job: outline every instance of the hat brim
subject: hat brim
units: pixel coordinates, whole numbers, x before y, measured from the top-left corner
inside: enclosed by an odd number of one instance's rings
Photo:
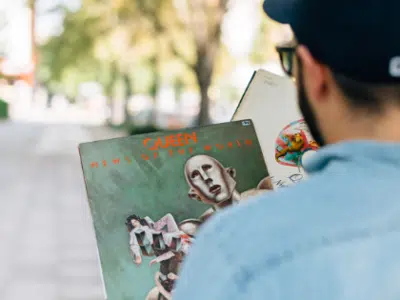
[[[264,0],[263,7],[265,13],[272,19],[280,23],[285,24],[291,24],[292,22],[293,8],[296,0]]]

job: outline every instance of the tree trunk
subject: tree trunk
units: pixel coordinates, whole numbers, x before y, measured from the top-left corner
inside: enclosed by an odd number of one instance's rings
[[[125,123],[130,124],[132,123],[132,117],[129,113],[128,107],[129,103],[129,99],[132,95],[133,93],[131,76],[130,78],[129,74],[124,73],[123,75],[122,73],[122,78],[124,86],[124,92],[122,96],[123,98],[124,103]]]
[[[113,125],[120,125],[121,120],[119,120],[118,116],[122,115],[121,106],[119,102],[115,97],[115,86],[118,81],[119,72],[118,67],[116,61],[112,61],[111,63],[110,70],[110,79],[109,81],[105,87],[105,93],[108,98],[109,98],[110,104],[110,123]]]
[[[213,42],[204,47],[198,47],[197,55],[198,59],[194,69],[196,76],[200,92],[201,99],[200,100],[200,110],[198,118],[197,125],[206,125],[210,123],[209,109],[210,99],[208,93],[211,84],[214,68],[219,46],[219,39],[215,39]]]
[[[36,76],[37,60],[36,37],[35,33],[36,27],[36,0],[29,0],[28,4],[31,10],[31,45],[32,49],[31,58],[32,63],[34,63],[34,67],[32,71],[32,100],[31,98],[32,104],[35,100],[35,95],[37,88]]]
[[[210,123],[209,108],[210,99],[208,95],[208,91],[212,81],[212,77],[220,44],[221,30],[224,14],[225,14],[228,0],[215,0],[211,2],[202,0],[193,0],[189,2],[192,15],[191,23],[190,25],[193,32],[196,46],[197,61],[194,66],[194,72],[195,72],[201,96],[200,109],[198,120],[198,125],[206,125]]]
[[[159,61],[160,59],[158,54],[155,55],[155,56],[151,58],[150,62],[152,73],[153,81],[150,90],[150,96],[152,97],[153,101],[153,106],[150,115],[150,125],[153,125],[157,123],[157,119],[156,108],[158,103],[157,102],[160,90],[161,82],[161,78],[159,68]]]
[[[209,84],[200,84],[200,82],[199,81],[200,97],[200,109],[197,122],[197,125],[206,125],[210,123],[209,108],[209,104],[210,100],[208,94]]]

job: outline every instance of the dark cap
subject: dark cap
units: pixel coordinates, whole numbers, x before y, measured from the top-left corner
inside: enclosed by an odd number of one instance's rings
[[[374,83],[400,83],[400,0],[265,0],[263,6],[266,13],[273,19],[278,22],[290,25],[299,44],[306,45],[316,59],[330,67],[333,71],[359,81]]]

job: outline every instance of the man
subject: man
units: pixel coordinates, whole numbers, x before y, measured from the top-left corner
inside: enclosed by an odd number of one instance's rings
[[[268,190],[272,190],[273,188],[270,177],[267,177],[260,181],[257,188],[249,190],[243,193],[239,193],[236,188],[236,170],[230,167],[226,168],[217,160],[207,155],[197,155],[192,157],[186,162],[184,170],[186,180],[189,186],[189,197],[207,204],[212,205],[212,207],[203,214],[199,219],[203,221],[212,215],[215,211],[237,203],[248,198],[253,195],[260,194]]]
[[[203,227],[183,266],[173,300],[224,300],[247,299],[290,300],[294,299],[321,300],[400,300],[400,196],[399,192],[400,172],[400,49],[399,0],[266,0],[264,10],[276,21],[290,24],[296,37],[297,45],[280,49],[286,71],[295,77],[299,93],[299,105],[316,141],[322,148],[305,167],[311,177],[306,181],[290,188],[272,193],[220,213]]]
[[[159,220],[155,222],[148,216],[142,218],[136,215],[130,215],[125,221],[130,237],[130,247],[134,263],[138,265],[142,265],[142,253],[146,256],[157,256],[150,262],[150,266],[156,263],[160,263],[160,270],[155,277],[155,286],[149,293],[146,299],[162,299],[170,297],[171,290],[183,258],[187,253],[194,240],[191,234],[195,232],[198,224],[195,220],[189,219],[177,224],[174,217],[170,214],[167,214]]]

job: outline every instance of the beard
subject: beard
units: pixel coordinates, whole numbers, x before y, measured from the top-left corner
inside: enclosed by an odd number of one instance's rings
[[[317,144],[321,147],[325,146],[326,144],[321,131],[317,123],[316,117],[310,104],[305,90],[303,76],[303,71],[299,62],[298,86],[298,104],[301,112],[303,116],[304,120],[308,126],[312,136]]]

